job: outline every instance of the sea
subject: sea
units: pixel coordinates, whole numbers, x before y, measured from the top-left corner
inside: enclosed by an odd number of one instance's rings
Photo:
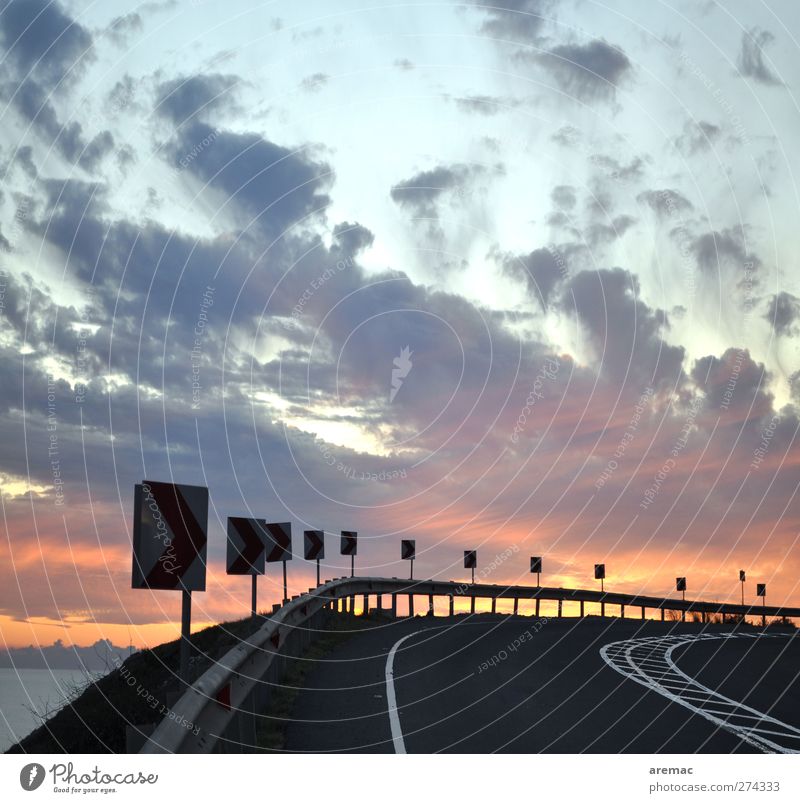
[[[41,724],[35,713],[44,715],[48,710],[51,714],[63,704],[67,695],[77,687],[82,689],[94,679],[82,671],[70,669],[26,669],[0,668],[0,753],[4,752],[11,746],[26,736]]]

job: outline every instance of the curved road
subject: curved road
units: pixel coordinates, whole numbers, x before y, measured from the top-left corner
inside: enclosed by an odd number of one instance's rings
[[[722,753],[800,750],[800,721],[800,640],[790,631],[774,631],[763,638],[755,628],[745,628],[746,637],[728,638],[731,627],[614,619],[553,619],[482,615],[447,618],[421,618],[386,623],[356,634],[313,667],[295,704],[287,734],[288,751],[525,753],[548,752]]]

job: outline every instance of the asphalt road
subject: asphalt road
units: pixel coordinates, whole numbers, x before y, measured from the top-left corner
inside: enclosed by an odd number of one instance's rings
[[[402,619],[356,634],[314,667],[295,703],[287,733],[287,750],[295,752],[373,752],[554,753],[716,753],[753,752],[758,749],[732,732],[613,670],[601,657],[600,647],[611,642],[702,632],[699,625],[616,619],[553,619],[481,615],[471,617]],[[679,669],[710,687],[791,724],[798,724],[800,638],[710,640],[676,648],[674,658]],[[387,660],[397,641],[406,636],[393,655],[393,684],[397,713],[393,735],[387,693]],[[731,628],[717,625],[703,629],[706,634],[730,633]]]

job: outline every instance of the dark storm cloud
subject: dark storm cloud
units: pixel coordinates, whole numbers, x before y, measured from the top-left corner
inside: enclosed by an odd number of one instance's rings
[[[535,61],[547,70],[552,76],[561,90],[570,96],[586,102],[614,100],[619,85],[633,73],[633,66],[623,50],[602,40],[596,39],[582,45],[574,44],[559,45],[546,53],[535,55],[520,53],[519,58],[528,61]]]
[[[314,161],[303,149],[291,150],[278,145],[256,134],[221,131],[201,122],[194,121],[182,127],[170,150],[173,163],[225,193],[241,208],[258,219],[258,224],[270,237],[277,237],[285,233],[290,227],[323,210],[328,206],[330,199],[326,192],[333,179],[331,169],[326,163]]]
[[[5,50],[3,61],[6,68],[13,67],[19,80],[32,78],[49,93],[62,81],[70,81],[77,77],[91,58],[92,36],[86,29],[66,14],[59,3],[48,0],[11,0],[3,9],[0,15],[0,42]]]
[[[526,255],[515,257],[506,256],[503,261],[503,270],[508,276],[524,282],[531,297],[539,301],[543,310],[547,307],[554,290],[559,283],[564,279],[565,271],[563,260],[555,253],[547,248],[539,248]]]
[[[641,204],[647,204],[660,219],[671,218],[693,209],[693,205],[679,191],[667,188],[660,190],[648,190],[638,194],[636,200]]]
[[[765,85],[782,85],[782,81],[777,77],[767,64],[765,60],[764,51],[775,39],[774,35],[769,31],[757,28],[743,32],[740,50],[737,61],[737,66],[741,75],[747,76]]]
[[[485,172],[484,168],[478,165],[455,164],[448,166],[442,165],[427,171],[423,171],[396,185],[390,191],[391,198],[401,206],[411,209],[416,214],[423,217],[436,217],[435,202],[446,193],[465,188],[476,176]]]
[[[208,74],[178,78],[161,83],[158,87],[156,109],[158,113],[170,119],[178,125],[196,116],[208,116],[208,113],[221,109],[230,108],[233,104],[233,90],[240,82],[236,75]]]
[[[800,299],[792,294],[782,291],[770,297],[768,304],[768,309],[764,317],[771,325],[778,336],[797,336],[800,332],[800,328],[796,325],[800,317]]]
[[[60,120],[53,98],[57,97],[79,77],[93,57],[93,41],[90,33],[66,14],[58,3],[41,0],[12,0],[0,15],[0,43],[4,48],[5,79],[0,87],[0,96],[13,103],[15,109],[27,120],[31,122],[39,133],[55,146],[68,161],[92,172],[96,171],[100,163],[113,147],[113,137],[109,131],[102,131],[90,140],[86,139],[81,124],[75,121],[64,123]]]
[[[715,410],[734,410],[748,418],[759,418],[772,409],[772,395],[767,392],[770,376],[763,363],[758,363],[751,358],[749,350],[740,348],[728,348],[720,358],[709,355],[696,361],[691,373],[691,377],[698,389],[705,394],[707,408]]]
[[[553,4],[550,0],[486,0],[473,0],[473,4],[481,9],[486,16],[480,28],[481,32],[493,38],[515,41],[534,42],[539,38],[547,13]]]
[[[691,246],[699,267],[703,270],[709,272],[717,272],[722,265],[730,264],[739,269],[746,269],[757,270],[761,263],[757,255],[750,253],[746,247],[744,239],[739,231],[730,229],[707,232],[694,240]]]
[[[666,314],[661,310],[651,308],[641,300],[638,277],[621,268],[581,271],[569,281],[560,295],[559,304],[564,312],[575,315],[588,331],[601,374],[621,385],[630,381],[640,385],[663,383],[671,387],[680,381],[684,352],[683,348],[669,345],[661,338],[661,330],[667,323]]]
[[[333,236],[344,252],[350,255],[354,255],[374,243],[374,235],[369,229],[357,223],[348,223],[344,222],[334,226],[333,232]]]

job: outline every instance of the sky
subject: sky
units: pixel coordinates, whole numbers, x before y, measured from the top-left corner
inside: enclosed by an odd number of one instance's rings
[[[463,549],[478,549],[479,578],[489,583],[530,583],[529,556],[543,555],[545,585],[594,588],[593,564],[606,562],[608,589],[675,595],[675,576],[687,576],[689,599],[738,600],[738,569],[748,571],[747,598],[765,581],[770,604],[799,603],[800,285],[797,258],[800,9],[794,2],[590,2],[586,0],[500,0],[466,3],[161,1],[141,3],[5,0],[0,11],[0,527],[0,647],[34,644],[156,644],[176,634],[181,599],[173,592],[130,589],[133,485],[146,479],[206,485],[210,494],[207,591],[193,595],[195,626],[242,617],[249,612],[249,582],[225,574],[226,518],[235,515],[293,522],[295,555],[288,568],[294,594],[314,584],[314,566],[302,560],[302,529],[327,532],[323,577],[344,575],[348,561],[337,553],[340,529],[359,531],[358,573],[404,577],[400,539],[417,539],[416,576],[461,580]],[[259,587],[262,607],[280,599],[281,569],[271,564]]]

